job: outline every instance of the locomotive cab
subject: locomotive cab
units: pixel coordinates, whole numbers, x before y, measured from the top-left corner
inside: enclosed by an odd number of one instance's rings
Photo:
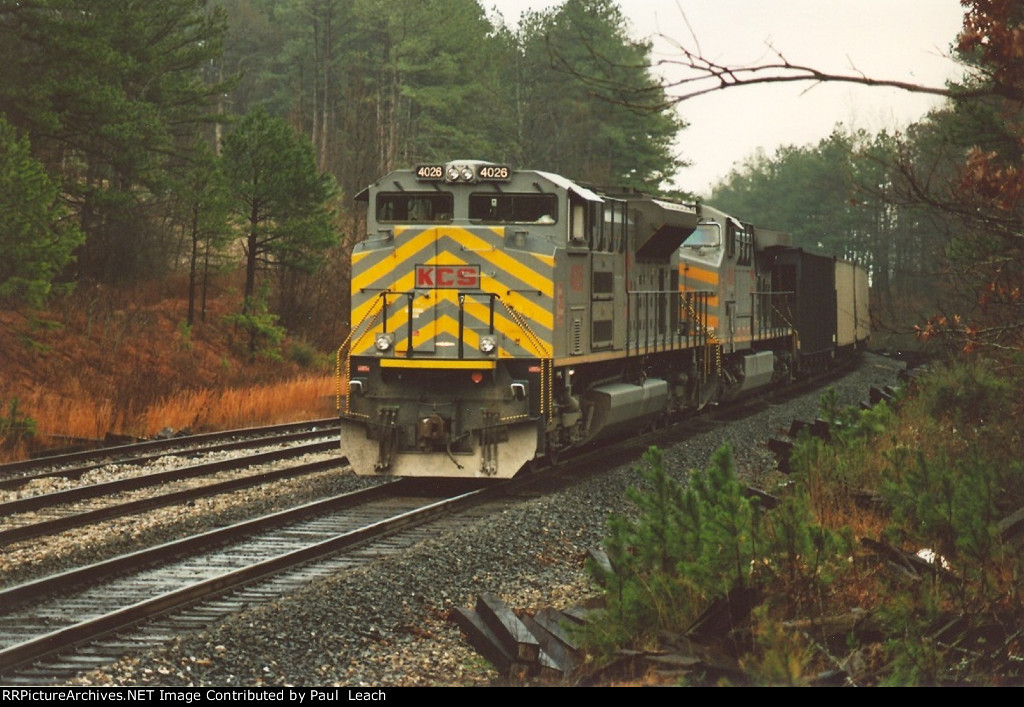
[[[777,245],[788,236],[772,231],[760,232],[751,225],[710,207],[703,206],[701,219],[694,232],[681,246],[678,253],[680,286],[684,290],[709,289],[712,293],[706,324],[712,337],[720,346],[719,390],[715,392],[715,400],[724,401],[789,378],[792,374],[793,330],[785,315],[786,294],[780,291],[759,265],[758,251],[769,245]]]
[[[348,391],[342,408],[343,450],[356,472],[417,476],[510,477],[537,451],[537,419],[543,414],[550,392],[554,289],[553,284],[556,243],[565,248],[570,232],[570,183],[538,173],[519,173],[506,166],[474,161],[461,161],[396,171],[379,180],[359,196],[369,202],[368,238],[356,246],[352,260],[352,333],[340,360]]]

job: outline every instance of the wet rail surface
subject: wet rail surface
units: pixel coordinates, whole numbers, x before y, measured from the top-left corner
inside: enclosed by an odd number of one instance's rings
[[[227,615],[255,597],[267,599],[309,581],[312,577],[335,572],[416,543],[432,531],[414,529],[442,516],[482,503],[501,493],[496,485],[441,498],[407,495],[419,490],[415,484],[392,482],[148,549],[4,590],[0,595],[0,678],[6,684],[35,684],[61,681],[90,664],[98,665],[117,658],[128,644],[139,647],[124,631],[170,612],[184,612],[180,621],[193,622],[197,611],[209,621],[212,615]],[[95,641],[116,634],[111,649],[102,649]],[[247,585],[241,594],[226,594]],[[45,665],[39,661],[58,655]],[[67,653],[87,643],[92,646]],[[207,601],[214,597],[224,597],[211,604]]]
[[[171,454],[192,454],[222,450],[242,449],[295,439],[304,439],[311,435],[337,433],[340,429],[335,418],[208,433],[153,440],[56,455],[0,464],[0,489],[16,489],[36,479],[54,477],[77,478],[90,471],[114,463],[139,464]]]
[[[155,471],[133,462],[130,470],[121,478],[94,483],[80,483],[64,489],[16,498],[0,503],[0,546],[15,542],[169,505],[188,503],[198,499],[338,466],[344,463],[343,456],[325,462],[287,465],[283,461],[311,454],[334,452],[338,446],[337,438],[324,439],[325,432],[307,433],[301,438],[317,440],[281,446],[279,439],[269,440],[275,449],[236,455],[194,464],[184,463]]]

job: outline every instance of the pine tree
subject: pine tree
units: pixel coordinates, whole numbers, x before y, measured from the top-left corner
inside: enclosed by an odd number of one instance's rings
[[[40,306],[51,289],[54,279],[72,259],[72,251],[82,242],[82,234],[67,218],[67,211],[59,202],[57,185],[49,178],[43,167],[31,154],[29,139],[21,135],[0,114],[0,253],[0,299],[11,305],[22,304]]]
[[[250,112],[224,140],[223,164],[229,187],[234,215],[244,229],[243,247],[246,260],[245,301],[242,314],[248,314],[254,309],[258,274],[268,268],[289,268],[307,271],[315,270],[324,251],[337,243],[338,236],[333,226],[329,202],[336,192],[333,178],[317,171],[311,144],[280,119],[271,118],[264,110],[258,109]]]
[[[0,97],[9,121],[27,133],[38,156],[51,171],[62,175],[62,187],[88,239],[79,253],[79,278],[115,281],[146,275],[165,266],[167,238],[158,224],[164,213],[168,172],[175,157],[192,147],[196,133],[212,119],[222,86],[205,81],[204,74],[220,51],[224,27],[223,14],[207,9],[207,0],[166,0],[162,2],[92,2],[88,0],[45,0],[29,3],[5,3],[0,9]]]

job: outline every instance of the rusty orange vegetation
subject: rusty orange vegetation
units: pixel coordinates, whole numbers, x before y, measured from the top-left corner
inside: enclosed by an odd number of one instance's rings
[[[232,429],[256,425],[280,423],[327,417],[336,412],[334,391],[336,384],[333,375],[303,376],[292,380],[258,386],[220,390],[204,389],[192,391],[186,390],[150,405],[140,416],[139,424],[145,435],[151,435],[166,427],[178,429],[189,427],[194,431]]]
[[[94,289],[55,299],[47,313],[0,312],[0,416],[16,398],[19,416],[34,420],[37,439],[53,435],[100,439],[108,432],[146,438],[167,427],[197,431],[238,428],[327,417],[335,414],[337,385],[329,359],[304,367],[288,359],[288,343],[282,351],[285,360],[249,359],[244,334],[228,324],[225,316],[238,310],[237,296],[224,294],[210,300],[206,319],[186,328],[184,322],[188,305],[173,282],[152,287],[152,291]],[[24,453],[24,445],[4,445],[0,454],[8,460]]]

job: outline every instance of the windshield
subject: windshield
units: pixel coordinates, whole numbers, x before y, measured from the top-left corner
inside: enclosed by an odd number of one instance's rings
[[[401,192],[403,193],[382,193],[377,195],[376,208],[377,221],[382,222],[433,223],[448,223],[452,222],[453,202],[452,194],[435,192],[421,193]]]
[[[692,234],[684,241],[683,246],[693,248],[716,247],[721,245],[720,225],[716,223],[704,223],[698,225]]]
[[[525,223],[552,224],[556,223],[558,203],[555,194],[541,194],[473,193],[469,199],[469,218],[474,221],[496,223]]]

